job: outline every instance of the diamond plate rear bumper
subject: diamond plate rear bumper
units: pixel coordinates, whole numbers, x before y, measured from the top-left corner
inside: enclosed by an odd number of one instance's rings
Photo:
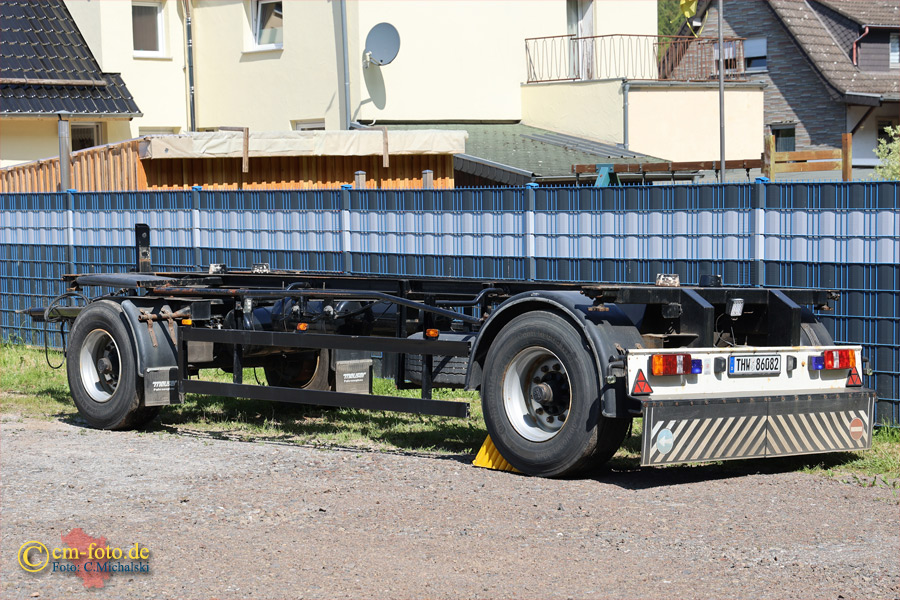
[[[665,400],[644,402],[644,424],[641,462],[643,466],[795,455],[866,449],[871,447],[876,394],[873,390],[862,388],[837,392],[795,393],[767,396],[670,397]]]

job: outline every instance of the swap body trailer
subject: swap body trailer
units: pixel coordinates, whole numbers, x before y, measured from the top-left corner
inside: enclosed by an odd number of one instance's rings
[[[60,300],[28,312],[34,320],[68,322],[67,372],[72,396],[81,415],[92,426],[109,429],[136,428],[154,417],[162,405],[181,403],[188,392],[293,403],[467,417],[467,403],[432,399],[433,386],[479,390],[488,434],[503,458],[521,472],[548,477],[572,474],[608,461],[622,443],[633,417],[643,417],[642,466],[805,454],[870,448],[876,395],[860,381],[866,361],[859,346],[837,346],[809,307],[827,311],[836,294],[825,290],[724,287],[718,277],[704,277],[699,286],[682,286],[674,276],[659,277],[656,285],[633,285],[339,275],[270,270],[267,265],[255,265],[252,271],[232,271],[215,264],[207,272],[157,273],[150,266],[149,229],[136,226],[138,263],[133,273],[65,275],[68,299],[96,286],[118,290],[74,306]],[[398,388],[421,388],[421,399],[371,395],[372,356],[381,353],[383,375],[392,376]],[[220,368],[232,374],[232,382],[200,380],[201,369]],[[244,383],[243,368],[263,368],[267,386]]]

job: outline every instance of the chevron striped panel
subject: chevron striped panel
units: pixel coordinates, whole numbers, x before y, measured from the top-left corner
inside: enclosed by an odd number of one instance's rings
[[[644,435],[642,465],[658,465],[844,451],[870,448],[874,402],[873,394],[842,403],[831,399],[821,402],[765,402],[725,404],[702,406],[653,406],[645,409],[644,426],[649,428]]]

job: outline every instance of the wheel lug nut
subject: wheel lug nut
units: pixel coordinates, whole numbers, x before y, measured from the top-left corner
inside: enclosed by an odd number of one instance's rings
[[[554,417],[552,416],[548,416],[546,419],[547,423],[553,423],[554,421]]]
[[[544,414],[544,410],[541,408],[537,408],[535,412],[539,415],[543,415]]]
[[[541,378],[539,377],[534,377],[533,379],[533,383],[537,384],[541,383]]]
[[[552,367],[554,371],[558,371],[561,369],[561,365],[559,363],[555,363]]]
[[[545,365],[544,364],[541,368],[541,370],[544,374],[545,373],[549,372],[550,368]]]

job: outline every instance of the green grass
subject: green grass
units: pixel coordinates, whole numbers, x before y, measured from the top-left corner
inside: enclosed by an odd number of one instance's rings
[[[471,416],[466,419],[349,409],[331,409],[260,401],[189,395],[183,405],[166,407],[150,427],[150,431],[248,441],[285,443],[322,447],[335,447],[382,451],[416,452],[438,454],[475,454],[486,437],[478,393],[436,388],[434,398],[469,402]],[[0,409],[5,413],[34,418],[79,422],[77,412],[70,398],[64,367],[55,371],[46,365],[43,351],[5,344],[0,350]],[[718,463],[723,468],[744,471],[805,471],[847,480],[848,476],[865,485],[876,475],[888,480],[900,479],[900,430],[880,428],[875,433],[872,450],[774,459]],[[609,465],[615,470],[639,469],[642,422],[635,418],[631,433]],[[376,379],[373,384],[373,394],[419,397],[419,390],[397,390],[390,380]],[[262,369],[248,369],[243,376],[246,383],[265,382]],[[203,379],[229,381],[231,376],[221,371],[208,370],[202,373]],[[54,365],[62,362],[62,354],[51,352],[50,358]]]

